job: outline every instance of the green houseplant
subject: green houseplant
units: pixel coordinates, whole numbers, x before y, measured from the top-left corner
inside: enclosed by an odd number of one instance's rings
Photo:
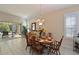
[[[5,23],[1,23],[0,25],[0,29],[3,33],[3,35],[8,35],[8,32],[10,32],[10,29],[9,25]]]
[[[0,24],[0,28],[1,30],[9,32],[10,30],[10,28],[8,24],[2,23],[4,24]]]
[[[23,26],[23,34],[26,35],[27,31],[27,27]]]

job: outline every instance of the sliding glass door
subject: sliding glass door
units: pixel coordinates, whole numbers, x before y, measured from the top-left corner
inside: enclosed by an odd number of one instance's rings
[[[66,38],[67,37],[73,37],[77,31],[77,14],[72,13],[70,14],[66,14],[65,16],[64,25],[64,29],[66,30],[64,30]]]

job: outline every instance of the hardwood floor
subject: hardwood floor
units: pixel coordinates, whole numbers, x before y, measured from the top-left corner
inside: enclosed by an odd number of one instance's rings
[[[0,55],[30,55],[29,51],[29,47],[26,52],[25,46],[26,48],[26,45],[25,38],[2,38],[4,39],[0,39]],[[79,54],[79,53],[78,53],[74,51],[73,50],[73,41],[71,40],[65,39],[63,42],[62,46],[60,50],[61,50],[61,55],[75,55]]]

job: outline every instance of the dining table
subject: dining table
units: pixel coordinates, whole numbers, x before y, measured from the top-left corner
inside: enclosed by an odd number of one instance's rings
[[[57,40],[53,39],[49,40],[48,38],[39,38],[38,42],[41,44],[39,45],[41,45],[48,50],[47,54],[49,54],[50,46],[50,45]]]

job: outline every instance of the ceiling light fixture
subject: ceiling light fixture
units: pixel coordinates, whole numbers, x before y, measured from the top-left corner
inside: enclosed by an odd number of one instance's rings
[[[45,21],[44,17],[43,19],[42,16],[42,5],[40,3],[40,18],[39,18],[35,21],[39,24],[37,25],[43,25],[43,24]]]

